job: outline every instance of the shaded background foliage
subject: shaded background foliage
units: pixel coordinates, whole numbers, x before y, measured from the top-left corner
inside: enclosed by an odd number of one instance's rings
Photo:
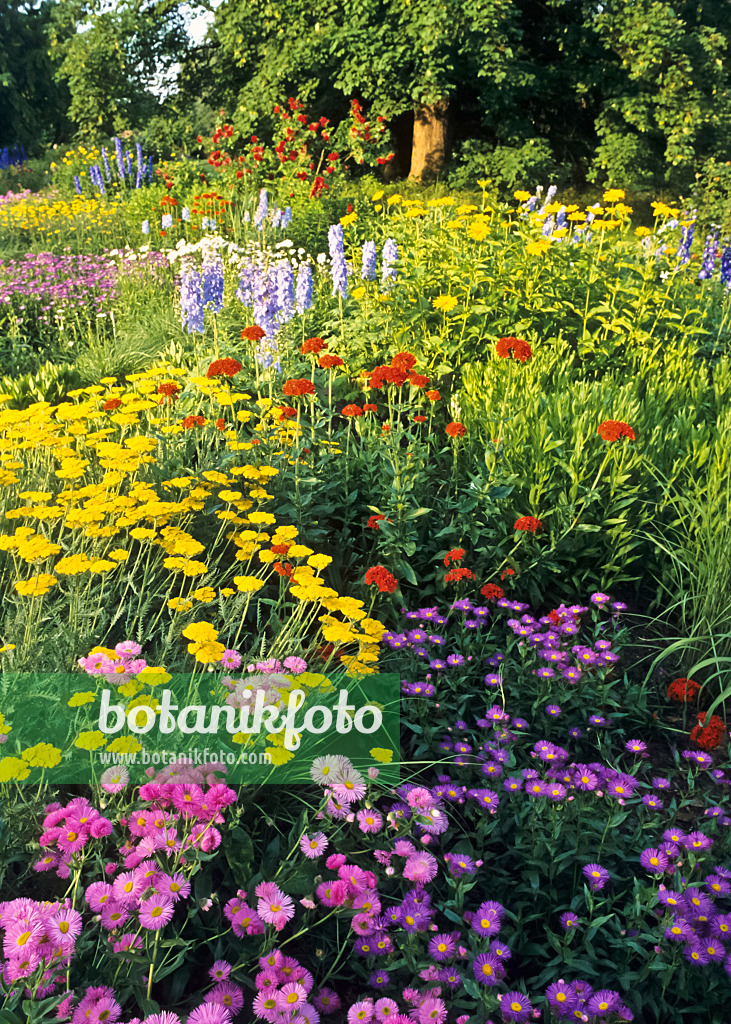
[[[725,0],[452,0],[357,0],[346,6],[334,0],[227,0],[217,5],[176,0],[0,0],[0,145],[42,146],[128,130],[140,133],[161,152],[189,147],[197,133],[206,133],[220,108],[253,133],[266,134],[273,105],[297,94],[313,115],[342,120],[352,97],[389,119],[396,155],[388,173],[421,178],[455,171],[465,179],[487,174],[508,187],[550,175],[562,184],[618,184],[637,189],[685,189],[696,174],[709,173],[708,162],[731,160],[731,8]],[[189,16],[206,10],[211,14],[207,37],[195,43],[185,29]],[[444,143],[430,156],[424,125]]]

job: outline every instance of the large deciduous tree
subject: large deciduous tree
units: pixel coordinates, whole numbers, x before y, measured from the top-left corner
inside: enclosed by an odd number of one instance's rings
[[[448,153],[450,122],[458,116],[463,96],[472,101],[477,95],[496,88],[509,75],[517,33],[516,10],[513,0],[354,0],[346,5],[338,0],[225,0],[216,11],[214,33],[220,45],[219,66],[234,65],[240,90],[237,99],[255,113],[294,91],[308,102],[356,97],[374,106],[398,126],[405,124],[413,139],[408,163],[410,175],[423,181],[442,170]]]
[[[54,17],[58,32],[54,42],[62,59],[57,74],[59,79],[67,83],[70,94],[69,116],[76,126],[79,137],[110,134],[138,126],[159,109],[161,85],[186,52],[188,41],[180,0],[118,0],[111,4],[103,0],[67,0],[54,8]]]
[[[61,141],[69,126],[65,115],[69,99],[67,89],[55,81],[49,34],[52,5],[48,0],[0,0],[0,145],[7,146],[22,144],[28,151],[47,143]]]

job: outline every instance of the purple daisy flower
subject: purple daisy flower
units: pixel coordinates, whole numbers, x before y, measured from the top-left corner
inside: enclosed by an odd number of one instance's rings
[[[528,1020],[532,1016],[533,1008],[527,996],[517,991],[511,991],[504,994],[501,1000],[501,1012],[503,1021],[512,1021],[519,1022]]]
[[[504,976],[505,970],[498,957],[491,953],[482,953],[477,956],[473,962],[473,972],[478,983],[488,986],[495,986]]]
[[[588,883],[592,891],[599,891],[603,889],[609,878],[609,874],[607,870],[597,863],[590,863],[583,868],[582,872]]]
[[[545,708],[545,713],[551,717],[558,717],[562,712],[562,708],[558,705],[553,704],[549,705]]]
[[[571,912],[566,912],[560,916],[560,922],[561,926],[566,932],[578,927],[579,919],[575,913]]]
[[[640,856],[640,862],[642,866],[648,873],[655,874],[662,874],[668,869],[669,863],[668,858],[663,852],[656,848],[648,848],[643,850]]]

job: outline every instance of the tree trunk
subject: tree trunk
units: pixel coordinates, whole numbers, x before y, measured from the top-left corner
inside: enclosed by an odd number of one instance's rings
[[[449,100],[445,98],[433,104],[420,106],[415,109],[410,173],[408,178],[423,182],[433,179],[444,170],[447,153],[447,137]]]

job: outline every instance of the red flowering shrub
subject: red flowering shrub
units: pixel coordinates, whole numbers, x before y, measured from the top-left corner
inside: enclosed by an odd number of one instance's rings
[[[459,422],[454,421],[447,424],[445,430],[449,437],[456,438],[465,436],[466,432],[465,426]]]
[[[678,702],[687,703],[693,700],[702,687],[694,680],[683,677],[674,679],[669,685],[666,694],[668,699]]]
[[[459,548],[448,550],[444,558],[444,564],[446,568],[453,562],[458,562],[465,556],[465,549]]]
[[[495,584],[487,583],[480,589],[480,593],[488,600],[497,600],[505,596],[502,588]]]
[[[621,421],[607,420],[600,424],[597,430],[601,438],[611,443],[616,441],[622,437],[626,437],[633,442],[636,438],[633,429],[627,424]]]
[[[364,412],[362,408],[355,404],[347,404],[341,411],[341,415],[345,417],[355,417],[362,416]]]
[[[344,366],[344,362],[339,356],[332,354],[325,354],[318,359],[318,363],[321,368],[326,369],[338,368]]]
[[[375,584],[380,592],[394,593],[398,585],[397,579],[384,566],[378,565],[367,569],[365,576],[365,583],[369,586]]]
[[[258,325],[252,325],[242,330],[240,335],[242,339],[248,340],[254,342],[261,340],[266,335],[266,331]]]
[[[320,337],[311,337],[303,342],[300,348],[301,354],[317,354],[328,346]]]
[[[704,726],[704,722],[706,717],[706,713],[700,713],[697,717],[698,724],[691,730],[690,739],[704,750],[709,751],[714,749],[720,745],[725,733],[725,726],[723,721],[719,716],[711,715],[708,725]]]
[[[380,390],[384,384],[392,384],[398,387],[404,386],[408,378],[408,371],[399,367],[380,365],[374,368],[369,377],[369,386],[373,389]]]
[[[524,516],[517,519],[514,525],[514,529],[517,531],[525,531],[534,533],[542,527],[542,522],[538,519],[532,516]]]
[[[232,358],[222,358],[212,362],[207,371],[206,376],[210,379],[218,376],[233,377],[242,370],[242,363]],[[260,330],[260,328],[250,328],[250,330]]]
[[[315,394],[316,389],[313,383],[307,379],[292,379],[284,383],[282,391],[284,395],[291,397],[305,395]]]
[[[532,357],[532,350],[530,344],[522,339],[511,337],[505,337],[499,339],[496,345],[496,352],[499,358],[508,358],[512,350],[515,359],[521,362],[525,362]]]

